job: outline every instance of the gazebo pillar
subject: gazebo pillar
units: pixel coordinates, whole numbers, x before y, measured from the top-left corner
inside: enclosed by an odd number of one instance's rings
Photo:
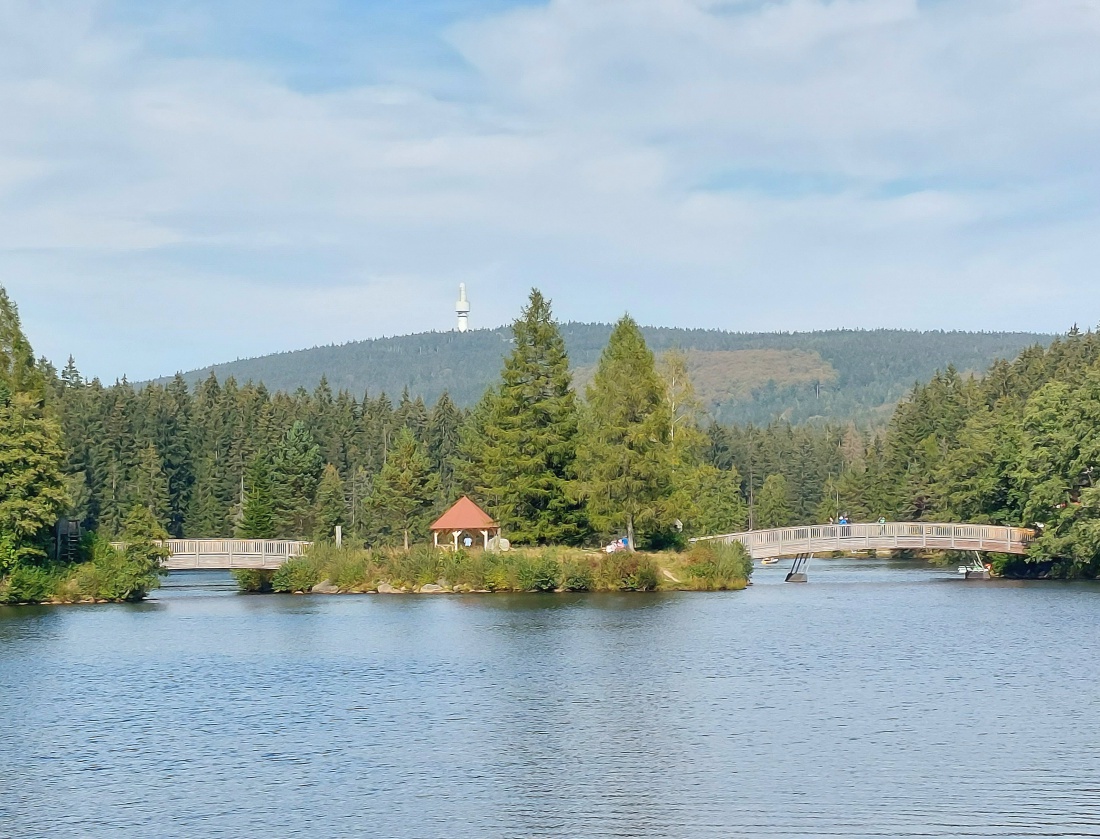
[[[459,546],[459,539],[462,532],[456,529],[453,533],[453,540],[454,550],[457,551]]]
[[[489,534],[489,530],[482,530],[481,532],[483,536],[483,545],[484,549],[488,550]]]

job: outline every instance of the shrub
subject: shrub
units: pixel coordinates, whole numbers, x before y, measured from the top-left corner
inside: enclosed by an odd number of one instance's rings
[[[284,593],[299,591],[308,591],[323,579],[320,569],[311,557],[307,556],[295,557],[288,560],[274,572],[271,582],[273,591]]]
[[[489,574],[496,555],[482,551],[468,551],[462,549],[452,552],[443,552],[439,560],[441,578],[452,585],[465,585],[476,590],[483,590],[489,587]]]
[[[600,590],[621,591],[651,591],[656,589],[658,584],[657,568],[652,559],[644,554],[618,552],[605,555],[597,574],[597,586]]]
[[[518,553],[506,554],[494,553],[489,555],[484,587],[490,591],[511,591],[522,590],[517,571],[516,559],[523,555]]]
[[[338,546],[330,542],[315,543],[308,551],[309,559],[317,569],[319,580],[328,580],[343,590],[364,589],[369,583],[370,571],[369,567],[370,553],[360,548]]]
[[[377,569],[379,580],[388,582],[393,585],[413,588],[426,584],[433,583],[440,577],[441,571],[440,552],[431,547],[417,546],[406,552],[401,549],[389,549],[382,554]]]
[[[655,591],[658,585],[658,575],[656,565],[650,557],[642,556],[637,559],[633,569],[622,581],[620,590],[627,591]]]
[[[524,552],[516,555],[516,576],[519,589],[525,591],[548,592],[556,590],[558,586],[561,566],[551,551],[542,551],[534,554]]]
[[[72,568],[63,582],[59,582],[58,593],[65,599],[91,598],[105,600],[134,602],[143,599],[149,591],[159,586],[159,577],[166,573],[161,561],[168,555],[166,549],[156,543],[157,531],[148,529],[148,521],[144,515],[135,511],[126,519],[130,529],[124,531],[125,546],[117,549],[101,537],[93,536],[85,546],[91,555],[90,560]]]
[[[370,554],[365,552],[350,553],[340,558],[340,561],[326,568],[325,576],[329,579],[339,588],[346,591],[364,589],[368,587],[370,574],[369,563]]]
[[[563,562],[561,573],[561,588],[566,591],[575,592],[590,591],[595,588],[595,574],[591,563],[582,558],[572,557]]]
[[[35,566],[17,565],[11,572],[0,591],[0,601],[7,603],[37,603],[50,599],[59,581],[58,575],[49,569]]]
[[[739,543],[728,544],[715,541],[696,542],[688,552],[686,569],[696,583],[698,587],[704,590],[738,590],[744,588],[752,572],[752,561],[744,547]]]
[[[261,569],[236,569],[232,572],[240,591],[248,593],[269,593],[273,591],[272,579],[274,571]]]

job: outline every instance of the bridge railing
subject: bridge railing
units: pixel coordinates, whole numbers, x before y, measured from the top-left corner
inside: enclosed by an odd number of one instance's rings
[[[171,539],[164,543],[168,548],[170,555],[164,566],[172,570],[252,568],[277,568],[288,559],[302,555],[312,543],[307,541],[289,540],[207,539]],[[121,548],[124,543],[111,543]]]
[[[171,554],[166,564],[169,569],[177,570],[211,568],[276,568],[291,558],[301,556],[311,543],[306,541],[277,540],[203,539],[168,540],[167,546]]]
[[[910,522],[888,522],[884,523],[856,523],[844,525],[813,525],[751,531],[700,538],[692,541],[720,540],[728,543],[736,541],[744,545],[755,559],[807,552],[878,550],[973,550],[1023,554],[1035,534],[1029,529],[992,525]]]

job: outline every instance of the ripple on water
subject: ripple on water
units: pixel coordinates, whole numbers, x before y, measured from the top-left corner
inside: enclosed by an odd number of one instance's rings
[[[809,586],[783,586],[781,569],[764,569],[749,592],[691,595],[295,598],[234,596],[225,575],[174,577],[152,605],[42,610],[0,610],[0,775],[0,837],[298,836],[487,837],[600,836],[934,837],[1100,836],[1095,674],[1097,587],[1088,585],[979,585],[944,582],[945,572],[897,562],[817,562]]]

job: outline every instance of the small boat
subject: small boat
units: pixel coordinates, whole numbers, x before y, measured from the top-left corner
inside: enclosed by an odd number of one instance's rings
[[[778,564],[780,560],[774,557],[772,558],[766,558],[761,560],[761,565],[771,565]]]

